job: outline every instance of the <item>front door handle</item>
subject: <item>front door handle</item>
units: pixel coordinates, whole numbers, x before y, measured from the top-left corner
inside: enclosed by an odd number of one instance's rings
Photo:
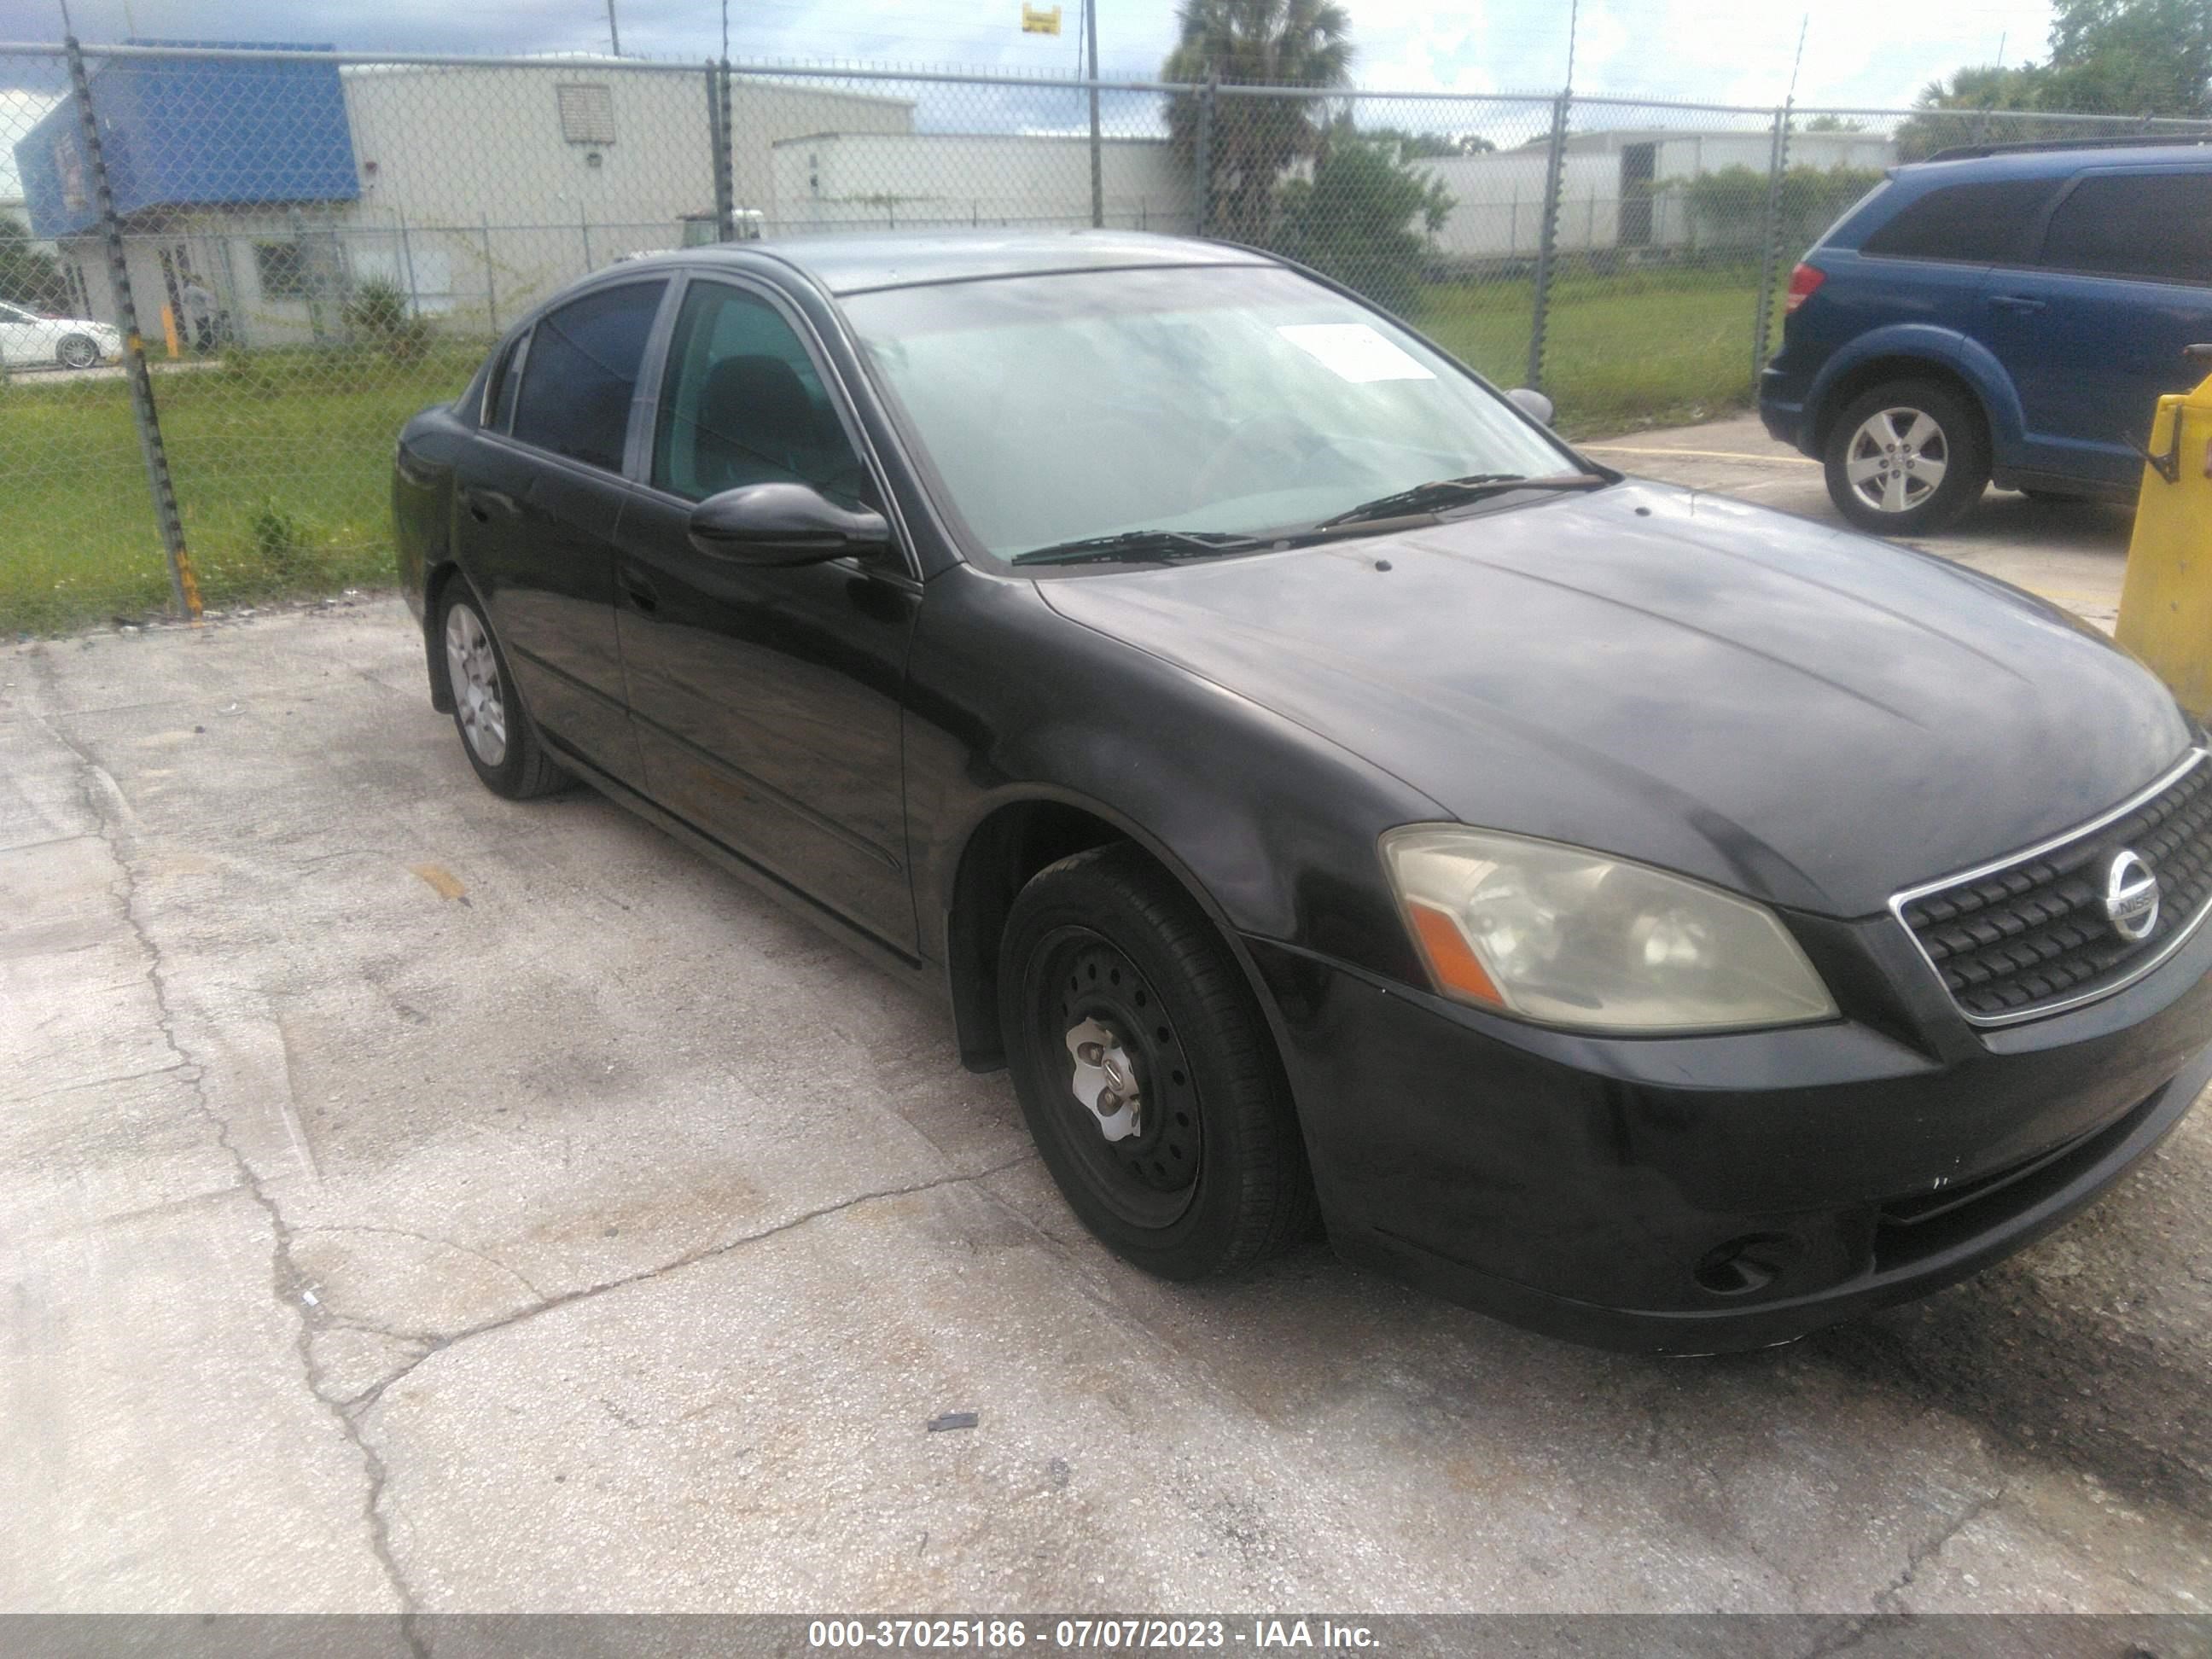
[[[652,582],[641,572],[632,567],[625,566],[620,574],[623,589],[635,609],[643,613],[653,613],[658,607],[658,593]]]
[[[2024,314],[2041,312],[2046,308],[2046,301],[2029,296],[2013,295],[1996,295],[1990,297],[1990,303],[1997,307]]]

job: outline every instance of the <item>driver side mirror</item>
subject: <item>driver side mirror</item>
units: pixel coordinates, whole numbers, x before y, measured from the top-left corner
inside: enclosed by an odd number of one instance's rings
[[[1553,420],[1555,409],[1553,400],[1541,392],[1528,387],[1516,387],[1506,392],[1506,398],[1523,412],[1541,424],[1549,427]]]
[[[694,507],[688,523],[688,538],[693,548],[702,554],[763,567],[798,566],[879,551],[890,545],[890,531],[884,516],[872,511],[840,507],[810,485],[795,482],[772,482],[744,486],[708,497]]]

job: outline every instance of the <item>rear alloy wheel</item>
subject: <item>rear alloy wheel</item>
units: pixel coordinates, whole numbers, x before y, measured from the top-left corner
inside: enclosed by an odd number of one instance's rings
[[[83,334],[71,334],[62,339],[57,349],[57,361],[65,368],[81,370],[96,366],[101,359],[101,352],[96,341]]]
[[[1990,462],[1980,415],[1960,395],[1937,382],[1903,381],[1876,386],[1853,401],[1833,422],[1825,459],[1826,486],[1838,508],[1856,526],[1886,535],[1906,535],[1939,529],[1956,520],[1980,495],[1989,479]]]
[[[469,763],[486,787],[506,799],[522,799],[554,793],[575,781],[546,752],[516,693],[511,675],[473,590],[457,574],[441,594],[440,632],[455,724]]]
[[[1132,1263],[1169,1279],[1195,1279],[1244,1268],[1310,1232],[1316,1214],[1304,1147],[1270,1036],[1243,975],[1216,931],[1178,886],[1134,848],[1119,844],[1077,854],[1045,869],[1018,894],[1003,935],[1000,970],[1000,1011],[1012,1078],[1034,1141],[1070,1206],[1094,1235]]]

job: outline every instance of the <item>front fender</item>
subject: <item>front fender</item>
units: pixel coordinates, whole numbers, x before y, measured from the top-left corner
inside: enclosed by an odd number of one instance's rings
[[[1060,616],[1028,581],[1004,580],[962,566],[931,581],[910,657],[906,734],[908,852],[922,955],[953,964],[952,920],[965,857],[980,829],[1008,805],[1042,801],[1081,811],[1143,847],[1182,884],[1232,945],[1242,934],[1284,939],[1411,984],[1425,981],[1384,879],[1376,839],[1389,826],[1449,817],[1433,799],[1302,726],[1144,650]]]
[[[1814,380],[1806,401],[1808,431],[1814,429],[1832,412],[1829,401],[1867,365],[1884,358],[1924,362],[1949,370],[1965,381],[1978,399],[1988,422],[1994,450],[2001,455],[2019,445],[2024,434],[2024,415],[2017,391],[2000,361],[1984,344],[1957,331],[1928,324],[1900,323],[1878,328],[1856,337],[1830,356]]]

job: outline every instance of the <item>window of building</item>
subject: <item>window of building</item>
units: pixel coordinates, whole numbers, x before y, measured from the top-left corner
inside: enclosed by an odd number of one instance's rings
[[[1911,203],[1868,236],[1861,249],[1863,254],[1987,264],[2027,264],[2037,216],[2064,183],[2063,179],[2006,179],[1956,185],[1931,191]]]
[[[2040,263],[2057,270],[2170,282],[2212,283],[2212,171],[2181,173],[2094,174],[2084,178],[2053,213],[2047,232]]]
[[[556,88],[559,117],[564,139],[574,144],[608,145],[616,140],[611,88],[605,83],[561,83]]]
[[[252,245],[259,289],[264,300],[301,301],[309,297],[307,260],[305,249],[295,242],[258,242]]]
[[[514,437],[609,471],[620,471],[630,406],[648,335],[666,284],[654,280],[596,290],[547,313],[533,328],[513,417]]]
[[[652,480],[655,485],[692,501],[751,483],[799,480],[849,504],[864,497],[866,475],[803,343],[776,307],[757,295],[720,283],[696,282],[688,289],[675,327],[656,432]]]

